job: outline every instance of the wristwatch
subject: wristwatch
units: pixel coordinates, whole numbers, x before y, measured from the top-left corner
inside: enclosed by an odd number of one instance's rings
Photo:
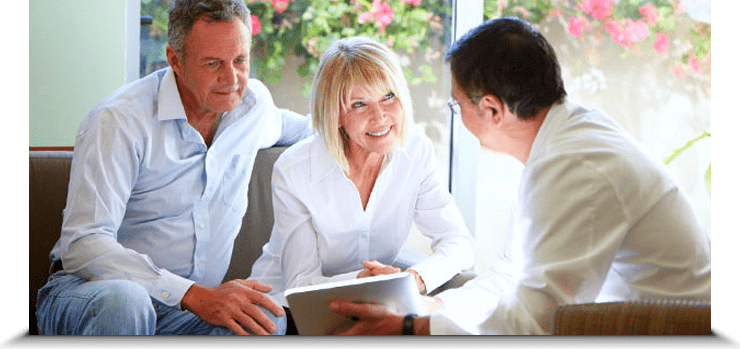
[[[408,314],[404,316],[402,324],[402,335],[414,335],[414,319],[416,318],[416,314]]]

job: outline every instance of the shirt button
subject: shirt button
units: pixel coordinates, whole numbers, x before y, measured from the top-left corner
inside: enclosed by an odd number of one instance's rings
[[[200,228],[204,228],[206,226],[202,223],[200,223],[199,226]]]
[[[162,297],[166,299],[167,298],[169,297],[169,293],[165,291],[165,292],[162,293]]]

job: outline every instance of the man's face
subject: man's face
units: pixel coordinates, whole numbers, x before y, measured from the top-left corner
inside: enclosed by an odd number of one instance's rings
[[[481,138],[481,131],[483,127],[483,119],[480,114],[480,110],[477,104],[470,100],[458,86],[454,78],[453,78],[451,83],[452,91],[452,98],[456,100],[459,105],[460,117],[463,124],[471,133],[479,139]]]
[[[185,50],[184,59],[175,58],[172,67],[179,79],[178,84],[179,91],[186,111],[193,111],[199,113],[220,113],[230,111],[238,105],[246,90],[250,67],[249,62],[249,49],[251,38],[247,28],[239,18],[235,18],[230,22],[207,22],[201,19],[195,21],[185,43]]]

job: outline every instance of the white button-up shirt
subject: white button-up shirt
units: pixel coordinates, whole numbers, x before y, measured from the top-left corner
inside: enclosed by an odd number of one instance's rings
[[[522,175],[518,197],[518,205],[505,243],[488,271],[460,288],[443,292],[438,297],[444,301],[444,310],[430,317],[431,334],[544,334],[552,331],[553,317],[557,306],[566,304],[647,299],[677,299],[710,300],[711,289],[710,242],[688,198],[661,164],[650,158],[631,137],[603,113],[567,103],[551,107],[536,137]]]
[[[207,147],[201,135],[187,121],[172,70],[167,68],[116,90],[96,107],[82,122],[76,140],[71,169],[68,199],[64,212],[61,236],[50,255],[52,261],[62,259],[66,271],[88,279],[128,279],[143,285],[152,297],[168,305],[178,305],[187,289],[195,282],[209,287],[220,284],[229,266],[233,245],[247,207],[247,191],[257,150],[277,144],[291,144],[312,133],[309,118],[276,107],[267,88],[258,80],[250,80],[244,98],[234,110],[224,114],[211,146]]]
[[[377,260],[385,264],[393,264],[407,239],[414,223],[421,233],[430,238],[433,254],[411,267],[419,273],[430,292],[462,270],[472,266],[474,252],[472,239],[452,198],[438,174],[431,140],[418,129],[411,126],[407,144],[394,150],[389,161],[377,178],[366,208],[363,209],[358,191],[328,152],[321,137],[313,136],[287,149],[275,164],[272,183],[275,224],[269,241],[263,248],[263,254],[253,267],[251,278],[273,286],[273,294],[287,306],[282,292],[287,288],[355,278],[363,268],[362,261]]]

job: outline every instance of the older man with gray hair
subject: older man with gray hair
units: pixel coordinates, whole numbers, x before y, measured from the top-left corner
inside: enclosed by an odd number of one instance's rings
[[[170,11],[167,56],[170,66],[114,91],[84,118],[76,138],[67,203],[64,211],[61,236],[50,255],[53,274],[38,294],[38,327],[41,334],[105,335],[120,334],[281,334],[285,332],[284,310],[268,296],[270,287],[251,280],[236,280],[221,284],[230,262],[231,252],[246,209],[249,178],[257,150],[277,144],[291,144],[312,133],[309,118],[276,107],[267,88],[260,81],[248,79],[251,16],[243,0],[177,0]]]

